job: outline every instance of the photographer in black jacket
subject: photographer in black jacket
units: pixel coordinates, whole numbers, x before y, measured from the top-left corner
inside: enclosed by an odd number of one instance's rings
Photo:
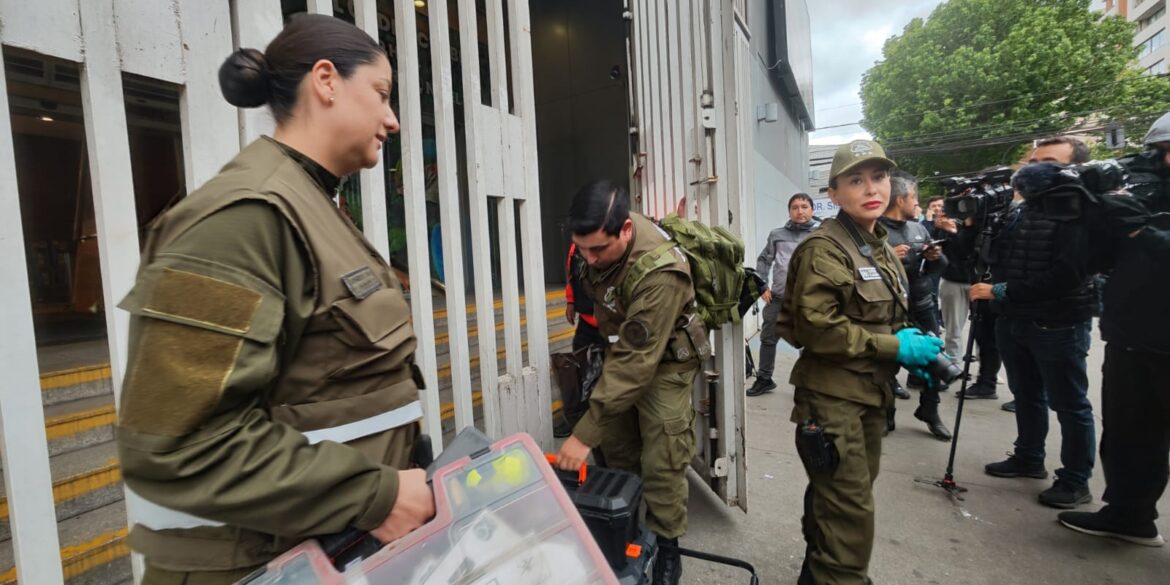
[[[918,180],[911,174],[898,170],[891,172],[891,195],[885,214],[877,220],[887,229],[888,242],[903,265],[908,279],[911,315],[911,319],[920,330],[937,336],[940,332],[937,301],[931,276],[942,272],[948,263],[939,246],[933,243],[926,227],[913,218],[918,204]],[[940,387],[910,373],[907,385],[921,390],[919,405],[913,416],[925,423],[930,433],[939,440],[949,441],[953,435],[941,420],[938,410]],[[900,398],[907,399],[911,395],[894,379],[893,392]],[[887,430],[893,430],[892,417],[894,409],[892,403],[888,409]]]
[[[967,218],[963,223],[944,217],[935,220],[936,232],[947,242],[943,250],[948,262],[942,274],[943,283],[939,288],[947,293],[949,306],[943,308],[944,324],[947,328],[946,337],[948,347],[954,345],[953,356],[962,355],[961,335],[964,325],[969,317],[970,303],[968,298],[970,285],[976,283],[977,252],[976,245],[979,227],[974,225],[974,218]],[[998,399],[997,386],[1001,362],[995,341],[996,312],[985,310],[973,333],[979,354],[979,370],[975,383],[968,387],[965,395],[966,399]],[[1005,410],[1013,411],[1010,403],[1006,403]]]
[[[1016,403],[1017,436],[1014,452],[1007,460],[986,465],[984,470],[991,476],[1046,478],[1045,450],[1050,408],[1056,412],[1062,430],[1061,464],[1052,487],[1039,494],[1041,504],[1068,509],[1091,501],[1088,483],[1095,461],[1095,421],[1088,397],[1087,358],[1091,334],[1091,318],[1096,299],[1090,289],[1088,232],[1083,221],[1057,221],[1042,214],[1038,206],[1023,200],[1008,215],[1003,229],[993,243],[991,272],[994,284],[972,284],[970,300],[992,300],[1000,313],[996,325],[996,341]],[[1080,163],[1089,161],[1088,147],[1072,137],[1058,137],[1039,141],[1028,162]]]
[[[1111,258],[1112,270],[1105,292],[1101,330],[1106,343],[1102,390],[1103,430],[1100,452],[1106,480],[1105,507],[1095,513],[1067,512],[1059,514],[1060,523],[1079,532],[1110,537],[1148,546],[1160,546],[1165,543],[1154,522],[1158,515],[1155,505],[1166,489],[1170,468],[1170,312],[1162,310],[1170,285],[1170,166],[1170,113],[1157,120],[1145,138],[1146,153],[1121,162],[1129,169],[1132,197],[1103,195],[1088,214],[1095,234],[1104,234],[1114,245]]]

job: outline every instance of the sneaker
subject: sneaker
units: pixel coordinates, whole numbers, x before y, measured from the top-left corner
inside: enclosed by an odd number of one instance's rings
[[[747,396],[757,396],[771,392],[778,387],[770,378],[757,378],[751,387],[746,392]]]
[[[1152,520],[1136,523],[1123,521],[1110,511],[1111,507],[1107,506],[1095,513],[1083,512],[1062,512],[1057,516],[1061,524],[1073,530],[1090,535],[1116,538],[1128,542],[1145,546],[1160,547],[1165,544],[1164,538],[1160,535],[1156,526]]]
[[[1039,479],[1047,479],[1048,473],[1042,464],[1027,464],[1023,462],[1013,454],[1009,454],[1009,456],[1006,460],[985,465],[985,471],[988,475],[1006,478],[1025,477]]]
[[[1008,412],[1015,413],[1016,409],[1015,401],[1014,400],[1001,404],[1001,409]]]
[[[998,397],[994,386],[978,382],[968,387],[962,395],[966,400],[981,399],[997,399]],[[960,394],[956,392],[956,397]]]
[[[1092,497],[1087,486],[1075,484],[1065,480],[1057,479],[1052,487],[1040,493],[1037,499],[1043,504],[1051,507],[1063,509],[1070,509],[1092,501]]]

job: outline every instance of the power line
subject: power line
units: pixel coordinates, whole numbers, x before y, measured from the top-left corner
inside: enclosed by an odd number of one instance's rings
[[[1165,78],[1170,77],[1170,73],[1163,73],[1159,74],[1142,75],[1131,78],[1093,84],[1088,84],[1050,91],[1028,93],[1017,97],[986,101],[973,104],[952,106],[938,109],[896,115],[885,118],[885,120],[894,120],[916,116],[925,116],[929,114],[945,113],[950,111],[975,108],[983,106],[1017,101],[1033,97],[1064,93],[1068,94],[1075,91],[1081,91],[1093,89],[1101,89],[1116,85],[1134,82],[1138,80],[1152,78]],[[862,121],[822,127],[815,130],[817,131],[856,126],[860,126]],[[911,137],[898,137],[899,141],[905,140]]]
[[[924,115],[931,113],[941,113],[956,110],[977,108],[983,106],[1017,101],[1033,97],[1057,94],[1066,94],[1075,91],[1097,88],[1103,88],[1115,85],[1134,82],[1142,79],[1163,77],[1162,78],[1170,77],[1170,73],[1159,73],[1161,74],[1141,75],[1126,79],[1121,79],[1095,84],[1088,84],[1041,92],[1035,92],[1023,94],[1017,97],[1001,99],[947,107],[923,112],[913,112],[887,117],[886,120],[891,120]]]
[[[922,142],[955,140],[975,137],[1001,130],[1010,130],[1020,127],[1032,125],[1057,124],[1076,118],[1104,114],[1118,110],[1123,110],[1129,106],[1117,105],[1078,112],[1059,112],[1040,117],[967,128],[934,132],[908,136],[902,138],[883,141],[883,145],[887,148],[893,148]]]
[[[1032,132],[1003,136],[969,140],[962,142],[914,147],[892,148],[886,150],[890,155],[937,154],[1016,143],[1021,143],[1025,141],[1049,136],[1052,132],[1044,131]],[[1155,112],[1145,112],[1124,118],[1125,121],[1150,123],[1164,112],[1159,110]],[[1069,133],[1091,132],[1109,128],[1112,125],[1098,125],[1071,129]]]

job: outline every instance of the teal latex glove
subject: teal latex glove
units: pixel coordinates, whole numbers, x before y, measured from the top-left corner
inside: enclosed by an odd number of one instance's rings
[[[927,388],[936,388],[936,382],[925,366],[920,368],[915,368],[910,370],[911,374],[923,380]]]
[[[942,340],[936,337],[924,335],[919,329],[910,327],[900,330],[895,334],[899,342],[899,347],[896,359],[898,363],[909,369],[925,366],[932,363],[941,350],[944,344]]]

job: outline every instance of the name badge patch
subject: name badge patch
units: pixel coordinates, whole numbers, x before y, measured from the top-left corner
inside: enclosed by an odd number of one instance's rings
[[[370,267],[366,266],[355,270],[342,276],[343,283],[353,296],[359,300],[363,300],[378,290],[383,288],[383,284],[372,271]]]
[[[865,281],[869,281],[880,280],[881,276],[877,268],[871,267],[860,267],[859,271],[861,278]]]

